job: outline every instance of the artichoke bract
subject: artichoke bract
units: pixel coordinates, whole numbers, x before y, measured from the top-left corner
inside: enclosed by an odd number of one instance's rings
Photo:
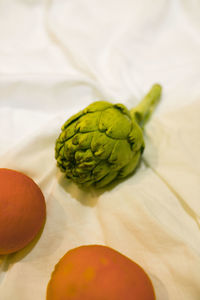
[[[88,186],[92,185],[98,188],[104,187],[115,179],[123,178],[132,173],[138,165],[145,146],[143,136],[143,127],[159,101],[161,93],[161,86],[158,84],[154,84],[150,91],[138,105],[130,111],[122,104],[114,104],[104,101],[98,101],[91,104],[83,110],[69,118],[63,125],[61,133],[56,141],[55,152],[55,157],[57,161],[57,165],[61,171],[65,173],[66,177],[81,185]]]

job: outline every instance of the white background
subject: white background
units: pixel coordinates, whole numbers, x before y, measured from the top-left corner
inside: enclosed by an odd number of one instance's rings
[[[19,170],[31,177],[38,183],[44,193],[47,205],[47,221],[40,237],[23,250],[9,256],[0,256],[0,300],[45,300],[46,287],[55,264],[71,248],[85,244],[102,244],[110,246],[131,258],[143,267],[152,279],[158,300],[200,300],[200,243],[199,226],[200,206],[199,202],[200,190],[200,39],[200,2],[196,0],[56,0],[49,1],[31,0],[0,0],[0,166]],[[107,100],[114,103],[121,102],[129,108],[134,107],[156,81],[163,86],[162,100],[151,120],[146,126],[145,135],[146,147],[142,161],[135,175],[108,189],[98,192],[85,193],[63,178],[56,166],[54,155],[54,145],[62,124],[66,119],[95,100]]]

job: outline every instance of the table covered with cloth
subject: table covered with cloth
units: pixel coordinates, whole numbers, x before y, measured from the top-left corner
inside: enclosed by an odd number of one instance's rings
[[[200,115],[200,2],[193,0],[140,0],[68,0],[49,1],[35,0],[0,0],[0,167],[15,169],[31,177],[40,187],[44,194],[47,208],[47,219],[43,230],[35,240],[21,251],[5,256],[0,256],[0,300],[45,300],[46,288],[55,265],[68,250],[81,245],[98,244],[109,246],[122,253],[142,266],[151,279],[155,289],[157,300],[200,300]],[[102,100],[123,104],[130,108],[136,105],[154,83],[160,83],[163,88],[161,101],[152,117],[145,127],[144,136],[146,146],[141,162],[134,175],[103,189],[86,192],[65,178],[56,165],[55,154],[55,141],[59,134],[63,123],[72,115],[83,109],[93,101]]]

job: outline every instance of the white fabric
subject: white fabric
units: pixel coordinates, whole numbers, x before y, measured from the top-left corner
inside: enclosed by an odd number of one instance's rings
[[[0,166],[22,171],[37,182],[45,195],[47,207],[47,219],[42,235],[24,249],[9,256],[0,256],[0,300],[44,300],[48,281],[55,264],[71,248],[85,244],[104,244],[110,246],[131,258],[144,268],[151,278],[156,292],[157,300],[200,300],[200,206],[199,202],[200,192],[200,54],[200,2],[196,0],[83,0],[54,0],[45,2],[41,0],[0,0]],[[146,127],[145,134],[146,147],[142,162],[136,173],[119,184],[100,192],[83,192],[72,183],[67,181],[56,167],[54,156],[54,145],[62,124],[68,117],[82,109],[94,100],[108,100],[112,102],[121,102],[130,108],[135,105],[155,82],[161,83],[163,87],[162,101]]]

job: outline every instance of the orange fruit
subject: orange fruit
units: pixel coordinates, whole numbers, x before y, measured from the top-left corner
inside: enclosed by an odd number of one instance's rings
[[[19,250],[26,246],[38,233],[44,224],[46,215],[46,208],[44,196],[36,183],[29,177],[19,172],[8,169],[0,168],[0,254],[8,254]]]
[[[148,276],[140,266],[125,256],[109,247],[98,245],[90,245],[88,246],[82,246],[71,250],[65,254],[56,266],[53,272],[47,288],[47,295],[46,300],[155,300],[154,290],[151,282]]]

